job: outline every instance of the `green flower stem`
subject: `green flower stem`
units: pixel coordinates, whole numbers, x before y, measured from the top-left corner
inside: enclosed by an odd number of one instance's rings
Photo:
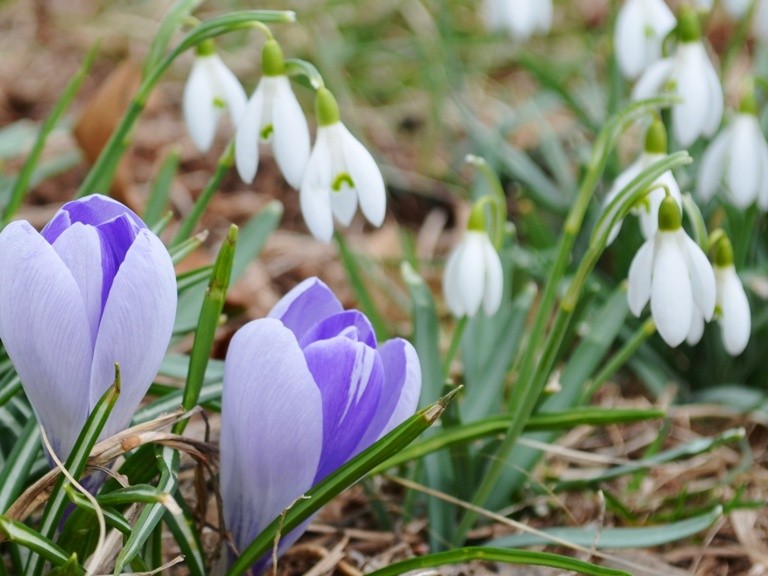
[[[460,345],[462,336],[467,325],[468,317],[465,315],[459,320],[454,329],[451,341],[443,363],[443,371],[444,379],[449,377],[451,365]]]
[[[285,72],[288,77],[302,77],[306,78],[309,84],[314,90],[318,90],[324,87],[324,81],[321,74],[313,64],[303,59],[287,59],[285,62]]]
[[[131,132],[151,93],[164,74],[177,57],[190,48],[205,40],[213,38],[232,31],[259,26],[264,22],[291,22],[295,20],[295,15],[292,11],[252,10],[229,13],[212,19],[195,26],[175,48],[159,62],[155,68],[147,73],[121,121],[110,137],[98,158],[79,188],[76,197],[81,197],[99,191],[108,189],[118,162],[129,144]]]
[[[506,197],[502,186],[496,174],[487,162],[482,157],[470,154],[466,156],[465,161],[473,166],[484,176],[492,192],[491,196],[482,197],[478,202],[481,202],[489,198],[492,217],[492,227],[489,234],[497,251],[501,248],[504,240],[505,225],[507,218],[507,208]]]
[[[622,367],[626,362],[630,360],[641,345],[656,332],[656,325],[652,318],[649,318],[640,326],[624,344],[619,351],[614,354],[604,365],[600,372],[593,377],[588,383],[582,395],[582,402],[585,402],[594,395],[599,387]]]
[[[177,246],[187,240],[191,235],[202,217],[214,194],[219,188],[224,177],[234,164],[235,154],[234,140],[231,140],[227,147],[221,155],[217,163],[216,169],[198,198],[189,214],[181,224],[171,243],[172,248]]]
[[[89,50],[81,67],[68,83],[54,107],[41,126],[34,143],[14,183],[8,203],[3,211],[0,226],[5,227],[15,215],[22,203],[26,194],[48,137],[79,90],[93,63],[97,51],[98,45]]]
[[[507,460],[537,403],[549,373],[544,367],[551,366],[570,319],[570,313],[561,307],[544,352],[540,355],[545,329],[551,317],[557,290],[571,256],[571,252],[588,207],[612,149],[625,126],[634,121],[658,105],[670,105],[674,102],[666,96],[634,103],[608,121],[596,140],[592,156],[574,202],[567,216],[558,245],[555,259],[547,279],[526,350],[520,363],[518,378],[510,396],[509,411],[513,417],[509,430],[496,452],[480,485],[476,490],[472,503],[475,507],[482,507],[491,495],[500,476],[508,464]],[[478,517],[475,509],[467,509],[456,532],[455,543],[463,542],[467,533]],[[581,286],[574,290],[580,291]]]

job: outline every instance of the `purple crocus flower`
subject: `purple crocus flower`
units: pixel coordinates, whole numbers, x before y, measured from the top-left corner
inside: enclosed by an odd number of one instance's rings
[[[67,458],[90,411],[114,380],[115,362],[120,364],[122,388],[118,401],[101,435],[107,437],[126,427],[156,374],[169,342],[175,317],[177,295],[174,268],[168,252],[157,236],[151,232],[136,214],[119,202],[100,195],[93,195],[64,205],[39,234],[27,221],[12,222],[0,234],[0,338],[20,378],[25,391],[58,457]]]
[[[374,331],[366,316],[357,310],[345,310],[330,289],[317,278],[309,278],[282,298],[265,319],[252,321],[237,332],[231,342],[225,364],[222,406],[221,457],[221,489],[224,518],[239,551],[244,550],[283,510],[322,479],[411,416],[417,407],[421,384],[420,362],[411,343],[395,337],[378,347]],[[303,533],[302,527],[283,537],[278,550],[282,553]],[[268,559],[261,560],[254,571],[264,568]]]

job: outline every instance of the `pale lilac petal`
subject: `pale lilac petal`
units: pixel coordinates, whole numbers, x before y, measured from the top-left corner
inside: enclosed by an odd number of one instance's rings
[[[214,87],[210,81],[205,64],[201,58],[197,58],[194,62],[184,90],[183,101],[183,113],[186,125],[191,137],[198,149],[204,152],[208,151],[212,145],[220,113],[220,109],[214,105],[215,96]]]
[[[672,58],[667,58],[658,61],[648,67],[638,81],[632,91],[632,100],[637,100],[646,99],[658,95],[664,85],[667,81],[674,67],[675,63]]]
[[[713,267],[700,247],[688,236],[680,230],[678,237],[681,241],[680,251],[687,256],[687,266],[689,271],[694,302],[706,320],[711,320],[714,313],[716,302],[716,285]]]
[[[386,210],[386,194],[384,181],[381,172],[372,155],[346,128],[342,126],[342,142],[344,158],[346,165],[358,194],[361,211],[369,222],[375,226],[380,226],[383,222]]]
[[[131,210],[116,200],[99,194],[92,194],[81,199],[65,203],[43,229],[40,234],[52,245],[62,232],[74,223],[78,222],[94,226],[98,226],[109,222],[119,217],[127,217],[136,231],[146,227],[143,221]]]
[[[67,457],[84,423],[89,409],[87,400],[92,348],[89,324],[80,289],[69,271],[49,243],[26,221],[10,223],[0,235],[0,338],[22,382],[26,393],[58,456]]]
[[[322,399],[293,333],[276,320],[263,319],[251,322],[237,332],[230,343],[226,361],[222,399],[221,464],[221,490],[227,527],[234,534],[236,544],[241,551],[285,508],[312,486],[322,449]]]
[[[728,152],[732,135],[731,127],[728,127],[709,144],[702,157],[698,178],[697,194],[704,202],[708,201],[713,197],[719,186],[723,178],[727,164]]]
[[[631,263],[628,276],[628,300],[629,308],[635,316],[640,316],[641,313],[650,296],[651,292],[652,268],[654,255],[654,239],[648,239],[641,247],[636,254]]]
[[[485,269],[484,280],[483,309],[486,316],[494,315],[500,306],[502,298],[504,284],[503,271],[499,255],[491,243],[488,237],[484,235],[484,240],[482,244],[483,256],[483,260]]]
[[[164,245],[153,233],[145,229],[140,232],[126,255],[115,277],[104,309],[94,350],[90,382],[89,404],[91,409],[114,380],[115,362],[120,366],[122,386],[118,401],[102,433],[103,438],[115,433],[127,425],[157,373],[170,339],[175,317],[177,297],[175,272],[170,256]]]
[[[303,281],[287,293],[270,311],[268,317],[280,320],[285,326],[293,332],[298,340],[302,340],[304,334],[316,324],[327,318],[340,313],[344,310],[342,305],[327,285],[317,278],[312,277]]]
[[[727,181],[731,197],[735,206],[744,209],[754,203],[757,198],[759,182],[759,157],[760,151],[758,138],[762,138],[755,117],[750,115],[740,115],[733,121],[732,130],[731,148],[729,152],[730,161],[727,172]]]
[[[276,77],[274,108],[272,115],[274,130],[272,144],[276,161],[287,182],[296,190],[300,187],[302,179],[310,154],[310,136],[307,121],[299,103],[291,88],[289,79],[284,76]]]
[[[653,275],[651,289],[651,312],[659,333],[668,345],[675,347],[685,340],[689,332],[694,306],[691,289],[691,280],[688,273],[686,259],[680,248],[676,239],[676,232],[659,232],[656,253],[653,265]]]
[[[751,315],[748,300],[741,282],[733,267],[716,268],[717,281],[720,293],[719,300],[721,311],[720,323],[721,327],[724,347],[729,354],[735,356],[744,351],[748,342],[751,330]]]
[[[247,183],[253,182],[259,165],[259,146],[264,95],[262,80],[247,104],[242,118],[238,124],[235,139],[235,160],[238,173],[243,181]]]
[[[307,364],[322,395],[323,413],[323,449],[314,482],[320,481],[354,455],[356,448],[375,415],[381,398],[384,378],[382,361],[376,350],[362,343],[343,337],[339,337],[328,340],[318,341],[303,349]]]
[[[329,339],[338,336],[343,336],[363,343],[372,348],[376,348],[377,344],[375,332],[373,327],[368,319],[363,313],[356,310],[346,310],[321,320],[303,334],[299,340],[299,344],[303,348],[315,341]]]

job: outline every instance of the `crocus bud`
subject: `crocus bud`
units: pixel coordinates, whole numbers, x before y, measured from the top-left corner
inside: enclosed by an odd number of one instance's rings
[[[222,403],[221,460],[221,490],[224,518],[238,550],[242,550],[288,506],[326,476],[412,415],[417,407],[421,384],[420,362],[412,345],[398,337],[378,346],[373,328],[367,318],[357,310],[345,310],[329,288],[315,277],[301,283],[280,300],[265,319],[254,320],[235,333],[226,356]],[[281,538],[279,554],[292,544],[304,531],[300,528]],[[262,559],[254,573],[265,566],[267,559]]]
[[[12,222],[0,234],[0,338],[20,378],[25,391],[58,457],[67,458],[89,413],[114,379],[116,362],[120,367],[122,385],[119,398],[101,435],[107,437],[126,427],[156,374],[169,342],[175,317],[177,296],[174,268],[168,252],[162,243],[129,208],[107,197],[94,195],[64,205],[39,234],[27,221]]]

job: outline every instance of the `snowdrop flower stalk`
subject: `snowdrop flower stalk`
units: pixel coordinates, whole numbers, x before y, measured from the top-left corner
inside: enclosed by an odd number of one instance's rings
[[[709,321],[714,314],[716,297],[715,276],[709,260],[696,243],[687,236],[681,225],[681,211],[676,201],[668,196],[662,202],[659,209],[658,231],[643,244],[630,265],[628,296],[629,309],[638,317],[650,298],[652,316],[659,333],[666,343],[674,347],[679,345],[693,332],[698,331],[698,317]]]
[[[300,204],[303,216],[311,233],[320,241],[330,242],[333,232],[333,220],[334,216],[344,227],[349,225],[359,205],[366,219],[375,226],[380,226],[384,219],[386,207],[386,195],[383,177],[372,155],[349,131],[341,121],[338,105],[331,92],[323,87],[317,91],[315,104],[318,124],[317,136],[300,186]]]
[[[309,278],[285,295],[264,319],[252,321],[235,333],[226,356],[222,403],[221,480],[224,519],[238,550],[243,551],[281,512],[315,484],[411,416],[417,407],[421,384],[420,362],[410,343],[397,337],[378,346],[372,325],[361,312],[345,310],[329,288],[317,278]],[[281,538],[280,554],[304,532],[302,527]],[[264,568],[268,560],[262,559],[254,572]]]
[[[716,243],[714,267],[716,282],[716,316],[721,329],[723,344],[727,352],[733,356],[739,355],[745,349],[749,339],[751,328],[751,315],[747,297],[733,263],[733,250],[730,240],[723,234]]]
[[[28,397],[59,458],[67,458],[91,410],[113,382],[116,362],[120,365],[122,387],[119,398],[101,435],[103,439],[126,427],[156,374],[169,342],[174,322],[177,296],[174,268],[170,256],[162,243],[129,208],[107,197],[93,195],[64,205],[39,234],[27,221],[12,222],[0,234],[0,336]]]
[[[671,108],[672,128],[675,139],[683,147],[690,146],[700,135],[713,136],[720,124],[723,110],[723,94],[719,79],[709,58],[701,38],[701,30],[697,15],[690,8],[683,8],[678,23],[678,44],[674,55],[656,62],[647,69],[633,89],[632,98],[636,100],[648,98],[663,92],[671,92],[676,94],[682,99]]]
[[[667,155],[667,133],[661,118],[655,117],[646,134],[644,149],[636,161],[632,164],[618,176],[605,198],[604,203],[606,207],[644,170]],[[658,210],[663,199],[668,195],[674,199],[682,209],[682,199],[679,186],[671,171],[667,171],[658,177],[651,186],[651,190],[643,199],[640,204],[632,208],[633,212],[639,216],[641,230],[646,241],[654,236],[658,227]],[[621,228],[621,221],[614,226],[608,239],[609,244],[614,241]]]
[[[275,39],[268,39],[264,46],[262,56],[263,76],[245,108],[245,112],[237,128],[235,146],[235,159],[238,172],[243,180],[248,183],[252,182],[258,169],[259,157],[259,143],[271,143],[276,161],[287,182],[294,188],[298,190],[309,157],[310,149],[310,139],[309,130],[305,116],[291,87],[289,79],[285,73],[285,64],[282,49]]]
[[[240,83],[216,53],[213,41],[207,40],[197,45],[195,59],[183,94],[183,112],[188,131],[198,149],[202,152],[206,152],[211,148],[222,110],[226,109],[229,113],[232,125],[237,126],[246,105],[246,94]]]
[[[663,0],[627,0],[620,9],[617,17],[614,41],[616,56],[621,72],[626,78],[633,79],[640,75],[649,65],[657,61],[661,56],[663,39],[674,29],[676,22],[674,15]]]
[[[721,183],[725,183],[728,200],[740,209],[745,209],[756,202],[762,210],[768,209],[768,144],[762,132],[757,115],[757,108],[752,91],[742,99],[739,111],[731,122],[712,142],[703,154],[699,173],[697,191],[700,198],[705,201],[711,200]]]
[[[514,41],[525,41],[535,34],[540,33],[544,34],[548,33],[551,27],[553,12],[552,0],[485,0],[483,7],[483,16],[486,26],[489,30],[507,32]]]

